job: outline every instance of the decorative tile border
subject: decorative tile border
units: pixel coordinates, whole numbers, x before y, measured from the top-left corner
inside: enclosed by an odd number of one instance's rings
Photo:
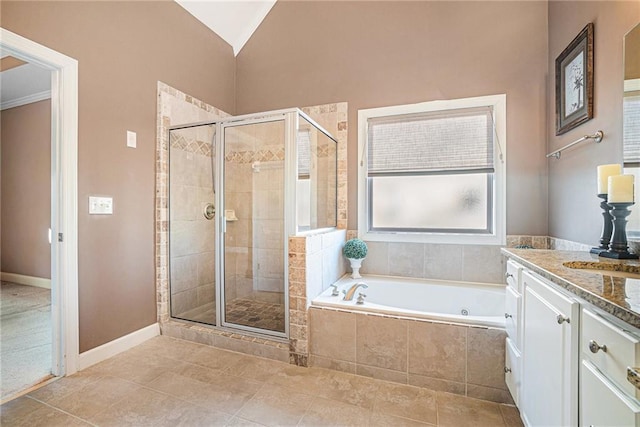
[[[271,161],[284,161],[285,155],[285,151],[283,147],[279,147],[272,150],[243,151],[230,152],[225,155],[225,160],[229,162],[244,164],[252,163],[256,161],[266,162]]]
[[[173,148],[191,153],[204,155],[208,157],[212,157],[212,146],[211,142],[201,141],[195,140],[193,139],[189,140],[183,136],[179,134],[175,139],[171,141],[170,147]]]

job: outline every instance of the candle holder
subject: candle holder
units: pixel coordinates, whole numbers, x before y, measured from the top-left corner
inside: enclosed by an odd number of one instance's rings
[[[603,224],[602,235],[600,239],[600,246],[596,248],[595,247],[590,250],[590,253],[597,254],[609,250],[609,244],[611,239],[613,228],[613,217],[610,213],[611,207],[607,202],[608,198],[608,194],[599,194],[596,196],[604,200],[599,204],[603,211],[602,215],[603,217]]]
[[[609,250],[601,252],[599,256],[616,259],[639,259],[638,255],[630,253],[628,251],[626,232],[626,226],[627,222],[626,217],[631,213],[628,208],[635,203],[630,202],[628,203],[609,203],[612,209],[610,212],[613,217],[613,234],[612,239],[609,245]]]

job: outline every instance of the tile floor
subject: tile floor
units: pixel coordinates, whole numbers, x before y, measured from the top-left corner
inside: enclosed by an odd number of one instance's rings
[[[510,406],[317,368],[304,368],[161,336],[152,339],[137,347],[69,377],[63,378],[1,406],[0,425],[5,426],[81,426],[86,425],[109,426],[223,426],[287,425],[310,426],[343,425],[364,426],[522,426],[517,410]]]

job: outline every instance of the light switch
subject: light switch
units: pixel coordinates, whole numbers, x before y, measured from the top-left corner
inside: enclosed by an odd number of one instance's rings
[[[137,144],[137,136],[136,132],[131,131],[127,131],[127,147],[136,148]]]
[[[89,196],[89,214],[96,214],[109,215],[113,214],[113,197],[99,197]]]

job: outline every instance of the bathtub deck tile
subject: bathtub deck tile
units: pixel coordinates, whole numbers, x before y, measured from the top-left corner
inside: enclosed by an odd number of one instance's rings
[[[506,385],[504,379],[504,365],[506,332],[504,330],[494,329],[468,328],[468,335],[467,383],[487,387],[498,388],[506,390]]]
[[[417,374],[433,378],[459,382],[465,382],[466,376],[467,332],[468,328],[457,326],[424,322],[409,322],[408,337],[409,344],[408,355],[408,374]]]
[[[352,313],[329,310],[321,310],[312,308],[309,310],[310,326],[310,352],[321,357],[348,362],[355,362],[356,358],[356,315]]]
[[[357,316],[356,321],[356,363],[381,368],[399,371],[406,372],[407,368],[407,335],[408,321],[397,319],[365,315],[367,316]]]

